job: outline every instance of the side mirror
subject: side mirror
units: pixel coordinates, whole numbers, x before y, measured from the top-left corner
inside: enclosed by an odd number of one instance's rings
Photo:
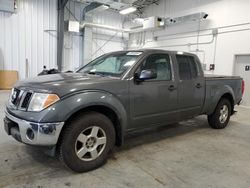
[[[146,70],[142,70],[141,73],[138,74],[138,73],[134,76],[137,81],[142,81],[146,80],[153,79],[157,78],[157,73],[154,71],[150,69]]]

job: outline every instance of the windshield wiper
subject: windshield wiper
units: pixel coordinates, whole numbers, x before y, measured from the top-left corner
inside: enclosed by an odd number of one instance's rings
[[[105,76],[105,75],[98,72],[88,72],[87,74],[95,75],[104,76]]]

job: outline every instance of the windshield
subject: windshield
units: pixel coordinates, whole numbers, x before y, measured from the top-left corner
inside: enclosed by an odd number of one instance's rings
[[[91,74],[95,74],[98,75],[107,76],[120,77],[127,70],[133,65],[134,65],[138,58],[142,53],[143,52],[136,52],[132,51],[134,52],[126,52],[116,53],[105,55],[102,56],[94,60],[76,72]]]

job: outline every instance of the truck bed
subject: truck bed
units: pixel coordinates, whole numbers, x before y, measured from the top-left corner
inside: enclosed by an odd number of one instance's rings
[[[226,80],[231,79],[229,80],[234,79],[242,79],[238,76],[229,76],[217,75],[213,75],[205,74],[207,75],[203,75],[205,76],[205,80],[220,80],[221,79]]]
[[[204,111],[207,112],[210,110],[210,107],[214,98],[216,98],[216,95],[222,91],[223,89],[227,90],[227,89],[231,90],[234,95],[234,104],[238,104],[240,101],[242,97],[242,92],[241,87],[242,89],[242,78],[238,76],[230,76],[210,75],[205,75],[206,89],[206,96],[205,100]]]

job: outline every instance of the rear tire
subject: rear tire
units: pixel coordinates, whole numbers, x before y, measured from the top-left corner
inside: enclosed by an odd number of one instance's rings
[[[229,100],[225,98],[222,98],[219,102],[213,114],[209,115],[208,116],[208,122],[211,127],[215,129],[222,129],[226,127],[227,126],[230,119],[231,114],[232,106]]]
[[[80,115],[72,121],[67,124],[63,130],[62,134],[59,141],[58,150],[59,158],[67,167],[76,172],[84,172],[92,170],[97,168],[103,165],[106,161],[109,153],[114,146],[115,142],[115,130],[113,125],[109,118],[104,115],[100,113],[94,112],[87,112]]]

